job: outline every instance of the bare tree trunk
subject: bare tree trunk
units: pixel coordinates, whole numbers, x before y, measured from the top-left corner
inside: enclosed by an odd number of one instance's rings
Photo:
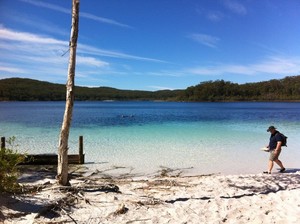
[[[72,25],[69,45],[70,49],[69,61],[68,72],[68,78],[66,86],[66,103],[63,121],[60,134],[58,154],[58,158],[57,177],[58,183],[65,186],[69,184],[68,173],[68,146],[69,132],[72,118],[74,101],[74,81],[75,77],[76,55],[77,42],[78,34],[79,12],[79,0],[72,0]]]

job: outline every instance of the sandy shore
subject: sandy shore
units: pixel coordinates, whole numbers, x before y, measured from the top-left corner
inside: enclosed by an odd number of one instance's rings
[[[300,172],[295,170],[288,170],[285,174],[276,173],[269,175],[265,174],[247,175],[224,175],[216,174],[196,176],[182,176],[181,171],[163,170],[154,175],[143,177],[132,176],[125,173],[116,172],[117,174],[94,171],[82,171],[78,170],[73,172],[70,188],[63,188],[58,186],[54,178],[55,173],[46,169],[27,172],[20,180],[23,185],[40,187],[39,191],[16,196],[0,195],[0,220],[4,223],[141,223],[280,223],[299,223],[300,217]]]

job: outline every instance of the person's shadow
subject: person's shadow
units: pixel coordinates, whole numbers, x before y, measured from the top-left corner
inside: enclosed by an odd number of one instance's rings
[[[283,172],[286,173],[295,173],[300,172],[300,169],[298,168],[285,168],[287,169]]]

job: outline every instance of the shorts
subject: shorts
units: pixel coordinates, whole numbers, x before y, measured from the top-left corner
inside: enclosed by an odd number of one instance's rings
[[[271,150],[270,153],[269,161],[270,159],[270,161],[274,161],[277,160],[281,152],[281,150],[280,148],[277,154],[275,154],[275,150]]]

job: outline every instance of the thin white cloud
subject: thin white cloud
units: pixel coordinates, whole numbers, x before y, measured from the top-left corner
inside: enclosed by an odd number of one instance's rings
[[[234,13],[237,14],[241,15],[245,15],[247,14],[247,10],[245,6],[238,1],[236,0],[223,0],[223,2],[224,6]]]
[[[284,52],[272,47],[268,46],[268,45],[256,42],[253,42],[253,45],[258,47],[263,50],[268,54],[279,55],[284,55]]]
[[[184,77],[193,75],[204,76],[208,77],[211,76],[237,75],[249,76],[270,75],[287,76],[300,75],[300,58],[296,57],[288,57],[272,56],[274,57],[269,57],[262,61],[257,63],[247,64],[220,64],[197,66],[189,68],[185,68],[172,71],[173,70],[166,71],[148,72],[142,74],[149,76],[154,76],[177,77]]]
[[[19,45],[20,49],[28,50],[30,49],[33,51],[39,49],[40,52],[44,52],[47,50],[52,52],[56,51],[57,56],[57,51],[66,50],[68,49],[68,42],[48,37],[44,37],[39,35],[34,34],[25,32],[20,32],[9,29],[7,29],[0,25],[0,40],[16,41],[22,43],[30,43],[35,45],[34,47],[27,45]],[[78,49],[76,50],[80,53],[94,55],[125,59],[136,60],[155,62],[162,63],[168,63],[162,60],[132,55],[120,52],[101,49],[87,45],[82,44],[78,44]],[[15,45],[6,45],[5,47],[3,43],[3,48],[15,48]],[[0,45],[1,47],[1,42]]]
[[[78,52],[86,54],[102,56],[115,58],[130,59],[134,60],[147,61],[161,63],[169,63],[167,62],[162,60],[151,58],[144,57],[126,54],[126,53],[101,49],[87,45],[81,44],[79,44],[78,47]]]
[[[206,16],[210,21],[217,22],[221,21],[224,17],[224,14],[218,11],[210,11],[212,12],[208,12]]]
[[[43,36],[31,33],[18,31],[6,28],[0,24],[0,77],[14,76],[44,80],[59,82],[64,82],[67,73],[68,61],[68,54],[62,57],[62,52],[68,51],[68,41],[61,40],[47,36]],[[112,64],[101,59],[103,57],[132,60],[145,61],[159,63],[165,62],[157,59],[136,56],[114,51],[105,50],[94,47],[88,45],[78,44],[77,51],[77,58],[76,75],[78,79],[84,80],[86,82],[96,77],[102,77],[103,75],[116,76],[129,75],[124,70],[117,67],[118,65]]]
[[[56,34],[63,36],[69,36],[70,34],[71,33],[66,31],[66,30],[59,28],[56,24],[50,23],[47,21],[41,21],[41,19],[38,20],[29,18],[25,16],[24,15],[21,20],[20,17],[21,17],[20,14],[17,18],[15,17],[14,16],[15,20],[18,20],[18,22],[28,25],[34,28],[39,30],[44,31],[51,33]]]
[[[43,37],[38,35],[25,32],[21,32],[15,31],[9,29],[3,28],[5,27],[0,27],[0,39],[4,39],[9,40],[23,42],[31,42],[39,44],[54,44],[63,45],[67,42],[63,41],[61,41],[56,39],[47,37]]]
[[[260,72],[270,73],[285,74],[299,74],[300,72],[300,58],[288,58],[278,57],[274,56],[267,60],[262,63],[257,64],[253,66],[253,70],[256,70]]]
[[[69,14],[71,13],[71,9],[67,9],[53,4],[47,3],[43,1],[27,0],[20,0],[20,1],[31,4],[32,5],[39,7],[41,7],[53,10],[64,13]]]
[[[24,70],[17,68],[13,65],[5,65],[1,63],[0,66],[0,71],[6,73],[14,73],[18,74],[27,73]]]
[[[97,16],[93,15],[89,13],[84,12],[80,12],[80,17],[81,17],[93,20],[99,22],[108,24],[113,25],[114,25],[126,28],[134,28],[130,26],[110,19]]]
[[[53,65],[58,65],[66,67],[68,63],[68,58],[66,57],[59,56],[52,54],[46,54],[44,53],[42,57],[38,54],[27,55],[27,54],[22,55],[22,54],[16,57],[14,55],[8,54],[8,58],[11,55],[11,58],[14,58],[16,62],[17,61],[22,62],[26,62],[30,61],[30,63],[43,63],[47,64],[51,63]],[[106,62],[92,57],[77,56],[76,59],[77,64],[91,67],[95,67],[102,68],[110,66],[108,65],[110,64]]]
[[[222,65],[210,66],[204,66],[188,69],[186,71],[191,74],[199,75],[203,75],[207,76],[212,75],[236,74],[245,75],[258,75],[267,74],[290,75],[295,75],[300,74],[300,58],[290,58],[292,57],[286,58],[273,56],[268,58],[261,62],[247,65],[237,64]]]
[[[165,71],[152,72],[142,73],[140,74],[143,75],[145,74],[151,76],[160,76],[165,77],[163,76],[168,77],[181,77],[187,74],[181,71],[175,70],[177,71],[167,71],[163,70]]]
[[[109,65],[109,63],[99,60],[93,57],[86,57],[78,56],[77,55],[76,60],[78,64],[82,64],[89,65],[97,67],[104,67]]]
[[[203,45],[213,48],[217,48],[217,45],[220,40],[218,37],[213,36],[205,34],[197,33],[193,34],[188,35],[189,38]]]
[[[132,28],[131,26],[118,22],[114,20],[102,17],[97,16],[89,13],[84,12],[80,12],[80,17],[90,19],[99,22],[108,24],[122,27],[127,28]],[[53,4],[42,2],[44,1],[26,0],[20,0],[20,1],[39,7],[41,7],[53,10],[59,12],[67,14],[69,14],[71,13],[71,9],[67,9]]]
[[[10,10],[9,12],[8,10],[4,12],[1,11],[2,15],[4,13],[3,17],[7,18],[9,20],[22,24],[22,27],[24,27],[23,25],[29,26],[33,28],[37,31],[38,30],[63,36],[70,36],[70,31],[64,28],[60,28],[58,23],[54,23],[52,22],[36,16],[32,14],[27,14],[24,12]]]

